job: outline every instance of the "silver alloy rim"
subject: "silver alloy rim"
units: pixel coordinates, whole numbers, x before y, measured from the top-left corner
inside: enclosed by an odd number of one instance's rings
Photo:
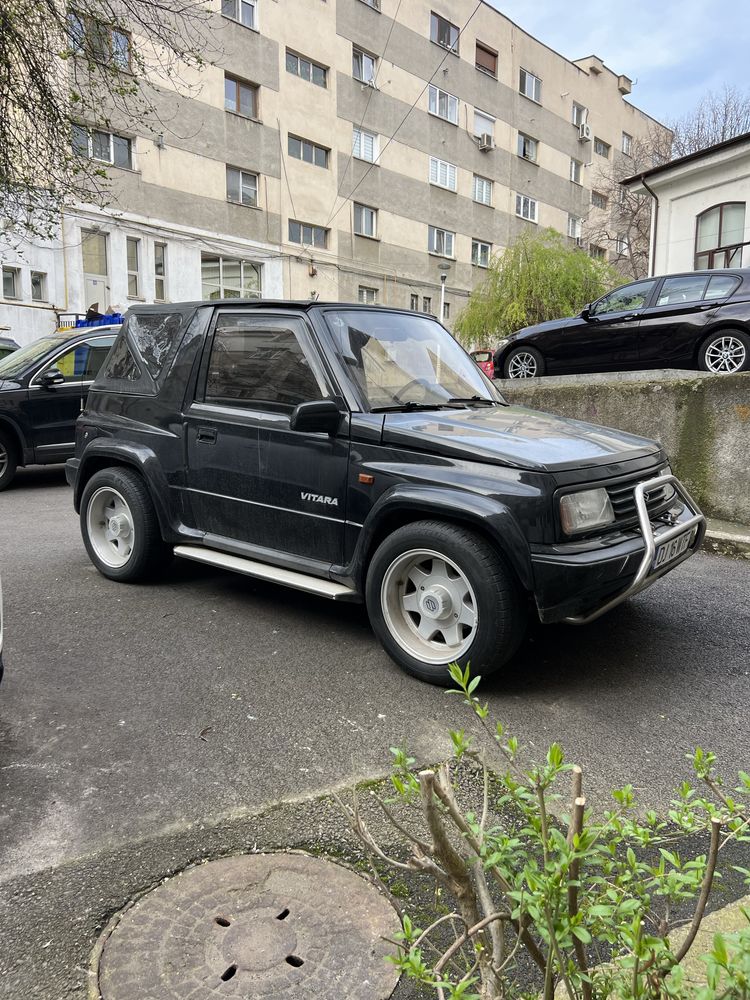
[[[86,523],[89,540],[98,558],[106,565],[112,568],[119,568],[125,565],[131,557],[135,540],[135,534],[131,510],[122,495],[112,487],[100,487],[91,497],[87,508]]]
[[[0,442],[0,479],[4,475],[7,469],[8,465],[9,458],[7,450]]]
[[[393,561],[385,574],[381,587],[381,607],[388,630],[400,647],[417,660],[433,664],[447,664],[464,656],[474,641],[478,625],[478,610],[474,591],[462,570],[442,553],[428,549],[413,549],[402,554]]]
[[[537,374],[538,364],[534,355],[525,351],[520,351],[510,359],[508,366],[508,378],[534,378]]]
[[[711,342],[706,349],[705,358],[707,370],[717,374],[735,373],[743,369],[747,356],[747,350],[742,341],[732,335],[724,335]]]

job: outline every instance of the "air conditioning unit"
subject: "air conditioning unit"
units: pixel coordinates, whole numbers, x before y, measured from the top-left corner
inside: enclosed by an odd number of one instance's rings
[[[480,150],[485,151],[491,150],[495,148],[495,142],[493,136],[488,133],[483,133],[478,137]]]
[[[586,142],[591,141],[592,137],[592,131],[591,126],[584,122],[580,124],[579,129],[579,142]]]

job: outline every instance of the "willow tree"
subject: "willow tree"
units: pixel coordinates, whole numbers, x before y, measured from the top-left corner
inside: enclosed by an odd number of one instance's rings
[[[492,348],[497,340],[525,326],[577,313],[586,304],[622,282],[622,278],[611,266],[600,260],[593,259],[580,249],[572,247],[566,238],[551,228],[537,233],[523,233],[505,250],[492,259],[484,280],[472,293],[468,304],[456,319],[455,329],[458,337],[464,344]]]

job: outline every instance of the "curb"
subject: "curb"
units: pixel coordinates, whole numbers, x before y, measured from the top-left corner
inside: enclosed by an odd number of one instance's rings
[[[750,560],[750,527],[712,519],[707,520],[707,530],[703,544],[703,550],[731,557]]]

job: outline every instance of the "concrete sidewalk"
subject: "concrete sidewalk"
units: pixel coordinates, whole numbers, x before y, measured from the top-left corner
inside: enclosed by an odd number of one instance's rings
[[[716,519],[708,518],[708,525],[703,547],[707,551],[737,558],[750,559],[750,527]]]

